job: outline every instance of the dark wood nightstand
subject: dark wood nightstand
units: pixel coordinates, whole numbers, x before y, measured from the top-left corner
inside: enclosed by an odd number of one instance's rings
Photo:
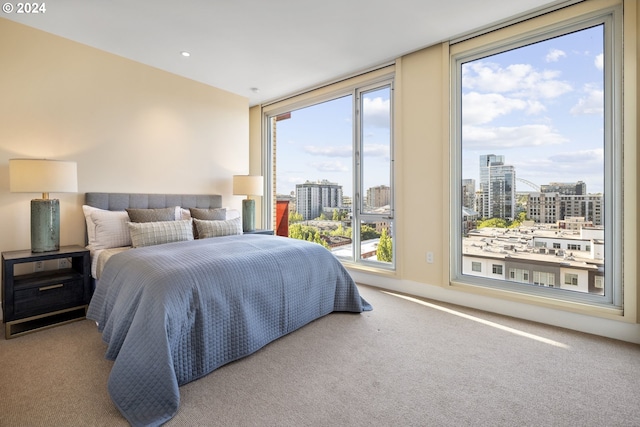
[[[57,251],[33,253],[29,250],[2,252],[2,305],[6,339],[53,326],[85,318],[86,312],[91,296],[90,269],[90,255],[88,250],[81,246],[63,246]],[[14,267],[18,264],[57,260],[61,268],[25,274],[16,275]]]
[[[271,235],[275,234],[273,230],[263,229],[255,229],[257,230],[249,231],[244,231],[243,234],[256,234]]]

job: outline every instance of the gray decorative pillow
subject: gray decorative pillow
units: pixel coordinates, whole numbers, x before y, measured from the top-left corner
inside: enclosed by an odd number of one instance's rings
[[[199,238],[203,239],[204,238],[219,237],[229,235],[236,235],[243,234],[242,229],[242,221],[240,217],[228,220],[205,220],[193,219],[194,223],[195,223]]]
[[[147,222],[170,221],[174,221],[176,218],[176,207],[171,207],[169,208],[143,209],[132,209],[130,208],[126,209],[127,212],[131,221],[131,222],[142,223]]]
[[[226,220],[226,208],[213,208],[209,209],[197,208],[189,208],[190,213],[192,218],[202,220]]]
[[[181,241],[193,240],[193,228],[191,220],[175,220],[173,221],[164,221],[139,223],[129,222],[128,225],[131,237],[131,241],[133,248]]]
[[[201,208],[189,208],[190,217],[194,219],[205,220],[226,220],[226,208],[213,208],[209,209]],[[200,237],[196,226],[194,221],[193,227],[194,225],[194,238],[199,239]]]

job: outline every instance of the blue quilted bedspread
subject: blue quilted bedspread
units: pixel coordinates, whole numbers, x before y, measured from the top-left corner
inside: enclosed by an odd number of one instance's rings
[[[133,426],[160,425],[174,416],[179,408],[179,386],[203,376],[225,364],[253,353],[268,343],[293,331],[316,319],[334,311],[363,312],[372,307],[360,297],[357,287],[345,269],[329,251],[317,244],[282,237],[259,235],[239,235],[174,243],[133,249],[113,256],[107,263],[93,295],[87,317],[96,321],[107,345],[106,357],[114,362],[108,383],[108,390],[114,403]]]

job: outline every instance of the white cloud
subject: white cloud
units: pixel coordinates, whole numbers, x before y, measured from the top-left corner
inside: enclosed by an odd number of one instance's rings
[[[539,114],[545,111],[546,111],[546,109],[545,105],[538,101],[534,100],[530,100],[528,101],[527,102],[527,108],[525,112],[530,115],[534,115]]]
[[[594,60],[594,64],[598,70],[603,70],[604,68],[604,60],[602,52],[601,54],[597,55]]]
[[[390,149],[389,145],[379,144],[365,144],[363,152],[368,157],[389,157],[390,153]]]
[[[350,157],[354,151],[350,145],[345,146],[305,146],[304,151],[309,154],[316,155],[322,155],[330,157]]]
[[[604,163],[604,149],[592,149],[590,150],[583,150],[559,153],[548,158],[553,162],[558,163],[564,163],[586,165],[584,164],[595,165],[593,164],[603,167]]]
[[[303,149],[307,154],[331,157],[351,157],[353,154],[353,149],[350,145],[348,146],[307,146]],[[366,144],[364,148],[364,154],[370,157],[380,157],[389,156],[390,149],[389,145],[379,144]]]
[[[567,56],[565,52],[561,50],[557,49],[551,49],[546,56],[545,59],[546,62],[555,62],[559,61],[559,59]]]
[[[603,90],[592,84],[586,84],[583,89],[584,94],[570,110],[571,115],[603,115],[604,111],[604,94]]]
[[[530,64],[512,64],[504,68],[495,63],[478,61],[463,65],[462,81],[464,90],[474,90],[479,92],[500,93],[507,93],[514,97],[533,99],[553,99],[573,90],[572,85],[559,79],[561,72],[553,70],[535,70]]]
[[[549,79],[542,79],[532,84],[530,91],[531,97],[534,98],[553,99],[572,91],[573,87],[569,83],[557,80]],[[522,92],[523,96],[527,96],[527,92]]]
[[[367,126],[368,125],[389,128],[390,126],[390,100],[383,100],[381,97],[371,98],[364,97],[363,102],[363,111]]]
[[[510,113],[516,110],[525,110],[528,106],[527,102],[518,99],[508,98],[502,95],[495,93],[483,94],[476,92],[471,92],[462,95],[463,115],[464,125],[471,125],[488,123],[499,117]]]
[[[537,147],[553,145],[558,145],[569,141],[550,126],[539,124],[534,124],[515,127],[491,127],[463,126],[462,133],[463,142],[465,149],[501,149],[531,147]]]
[[[349,170],[342,162],[338,161],[327,161],[323,162],[314,162],[309,165],[314,168],[320,172],[345,172]]]

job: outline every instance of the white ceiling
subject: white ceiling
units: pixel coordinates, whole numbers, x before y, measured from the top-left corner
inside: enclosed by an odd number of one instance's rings
[[[542,7],[576,0],[270,0],[57,0],[46,3],[45,14],[31,14],[1,13],[2,17],[246,97],[252,105],[278,98],[386,63],[402,55]],[[187,59],[179,54],[186,50],[192,54]]]

